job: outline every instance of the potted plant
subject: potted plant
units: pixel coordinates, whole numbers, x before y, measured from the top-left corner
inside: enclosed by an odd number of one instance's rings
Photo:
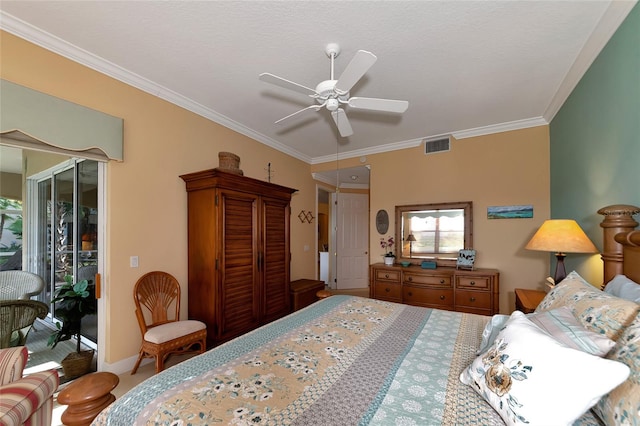
[[[380,241],[381,247],[385,250],[384,259],[384,263],[387,265],[393,265],[395,257],[395,255],[392,250],[394,244],[394,240],[393,236],[387,238],[383,236]]]
[[[61,341],[69,340],[72,336],[76,338],[76,351],[69,354],[61,362],[65,376],[71,378],[80,376],[87,373],[90,369],[94,350],[81,351],[81,331],[82,319],[87,315],[95,314],[97,310],[97,305],[95,297],[95,288],[89,280],[84,279],[74,284],[72,275],[66,275],[64,284],[57,289],[52,303],[56,303],[55,316],[63,321],[62,326],[56,321],[57,330],[50,336],[47,344],[53,348]]]

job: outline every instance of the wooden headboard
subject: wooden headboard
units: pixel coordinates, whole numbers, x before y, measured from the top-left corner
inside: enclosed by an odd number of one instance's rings
[[[628,205],[613,205],[601,208],[598,213],[605,216],[600,225],[603,229],[603,246],[602,258],[604,263],[603,288],[616,274],[623,274],[634,281],[640,283],[640,230],[636,228],[639,224],[632,217],[640,212],[640,207]]]

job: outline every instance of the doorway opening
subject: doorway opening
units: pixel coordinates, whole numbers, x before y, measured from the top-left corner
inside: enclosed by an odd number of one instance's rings
[[[353,290],[363,294],[368,293],[369,249],[369,166],[359,166],[359,167],[313,173],[314,178],[327,185],[317,185],[316,216],[318,218],[317,245],[318,260],[317,265],[317,276],[330,289],[335,292],[348,292]]]

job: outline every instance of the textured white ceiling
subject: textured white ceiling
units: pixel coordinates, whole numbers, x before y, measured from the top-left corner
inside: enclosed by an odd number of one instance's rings
[[[597,1],[295,1],[1,1],[1,28],[182,106],[310,163],[335,159],[337,150],[342,157],[351,157],[414,145],[424,138],[453,133],[460,137],[543,124],[551,119],[595,57],[633,6],[635,2]],[[355,134],[348,138],[337,138],[333,123],[326,110],[287,125],[276,125],[272,122],[312,103],[308,97],[258,81],[259,73],[269,72],[310,87],[329,78],[330,62],[324,52],[327,43],[338,42],[343,50],[336,60],[337,77],[359,48],[373,52],[379,59],[352,91],[351,95],[409,100],[410,107],[403,115],[347,110]]]

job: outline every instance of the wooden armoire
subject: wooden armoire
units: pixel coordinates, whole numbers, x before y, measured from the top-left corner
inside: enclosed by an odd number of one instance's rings
[[[289,287],[290,277],[290,202],[293,189],[217,169],[212,169],[179,176],[185,181],[188,199],[188,317],[205,322],[208,330],[207,343],[210,347],[242,334],[291,312]]]

